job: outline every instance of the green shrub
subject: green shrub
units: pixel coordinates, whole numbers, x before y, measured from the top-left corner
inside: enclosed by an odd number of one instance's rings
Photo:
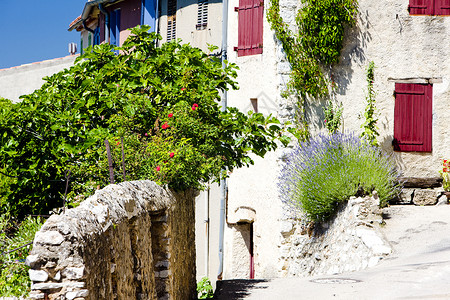
[[[202,280],[197,283],[197,287],[198,299],[208,299],[213,298],[214,295],[213,288],[210,281],[208,277],[203,277]]]
[[[392,161],[376,147],[371,146],[367,142],[351,134],[336,133],[332,135],[320,135],[310,141],[302,143],[295,148],[289,156],[280,175],[279,189],[283,202],[292,208],[304,212],[311,221],[324,221],[331,217],[338,208],[338,204],[347,200],[352,196],[360,194],[368,194],[375,190],[377,191],[380,199],[380,206],[386,205],[387,201],[395,197],[399,191],[399,187],[396,182],[398,175]]]
[[[35,233],[39,230],[42,225],[41,218],[27,217],[17,228],[5,214],[0,217],[0,253],[3,253],[0,257],[0,296],[25,296],[30,290],[30,283],[28,272],[29,268],[25,264],[25,259],[31,249],[31,245],[22,248],[12,252],[5,253],[27,244],[33,241]]]
[[[9,211],[16,215],[23,216],[29,213],[46,213],[53,208],[62,206],[69,171],[69,201],[75,205],[87,195],[109,183],[109,166],[106,153],[105,140],[111,145],[115,182],[123,181],[122,146],[124,147],[127,180],[150,179],[175,189],[202,188],[206,182],[220,179],[236,168],[253,164],[251,153],[261,156],[274,148],[282,130],[277,119],[257,113],[244,114],[231,107],[222,112],[219,105],[221,93],[230,88],[236,89],[237,66],[227,63],[224,68],[219,58],[209,55],[194,47],[174,41],[157,46],[160,35],[148,32],[148,25],[132,29],[131,34],[120,48],[120,54],[114,54],[112,46],[107,44],[97,45],[90,49],[70,68],[46,78],[42,87],[29,95],[22,96],[23,102],[15,104],[5,103],[5,109],[0,109],[0,169],[15,179],[9,186],[5,205],[0,206],[0,212]]]

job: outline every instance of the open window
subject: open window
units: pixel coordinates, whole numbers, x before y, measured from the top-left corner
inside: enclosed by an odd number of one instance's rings
[[[395,83],[395,100],[394,123],[394,138],[393,145],[395,151],[422,152],[432,152],[432,84]]]

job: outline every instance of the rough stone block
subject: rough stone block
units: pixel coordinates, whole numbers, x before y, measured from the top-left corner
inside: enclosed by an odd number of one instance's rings
[[[79,279],[83,278],[84,272],[84,267],[68,267],[62,271],[62,276],[68,279],[73,280]]]
[[[32,292],[34,291],[30,292],[27,299],[43,299],[45,298],[45,294],[40,292]]]
[[[401,192],[398,200],[397,203],[398,204],[402,205],[403,204],[411,204],[415,189],[411,188],[403,188]]]
[[[53,245],[59,245],[64,241],[64,237],[59,232],[55,231],[40,231],[36,233],[34,241],[35,243]]]
[[[82,288],[86,287],[84,282],[72,282],[68,281],[70,282],[50,282],[38,283],[34,283],[31,285],[31,289],[34,290],[48,290],[57,289],[65,287]]]
[[[89,291],[85,289],[84,290],[74,291],[66,293],[65,297],[69,300],[72,300],[78,297],[87,297],[89,295]]]
[[[448,205],[449,203],[448,199],[447,199],[446,195],[441,195],[438,199],[438,201],[436,205]]]
[[[36,270],[30,269],[29,272],[29,276],[31,281],[38,282],[43,282],[47,281],[48,277],[49,277],[47,272],[43,270]]]
[[[416,205],[421,206],[430,205],[434,205],[436,204],[438,200],[438,196],[436,191],[431,189],[416,189],[414,193],[413,202]]]

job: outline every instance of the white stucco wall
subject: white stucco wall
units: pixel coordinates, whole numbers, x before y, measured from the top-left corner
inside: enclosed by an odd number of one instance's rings
[[[365,110],[366,69],[370,61],[375,61],[375,75],[376,105],[378,109],[379,142],[384,150],[395,159],[404,176],[431,177],[439,176],[440,158],[450,158],[450,17],[422,16],[408,16],[408,0],[377,1],[359,0],[359,12],[357,26],[347,32],[340,63],[332,69],[333,77],[338,86],[334,96],[344,107],[342,130],[360,133],[363,120],[357,117]],[[283,226],[283,210],[277,192],[277,178],[282,148],[273,153],[269,153],[265,159],[256,159],[254,166],[234,171],[228,182],[227,215],[232,220],[234,211],[241,206],[252,207],[256,212],[254,224],[255,278],[267,278],[281,276],[280,230]],[[288,66],[284,61],[284,57],[266,20],[264,26],[264,43],[263,54],[238,58],[232,47],[237,45],[238,19],[233,7],[238,6],[238,0],[230,0],[228,59],[239,66],[238,79],[240,90],[229,92],[228,105],[237,107],[244,111],[251,109],[250,98],[257,98],[262,113],[274,113],[284,120],[289,114],[289,105],[285,99],[281,99],[279,95],[288,79],[286,73]],[[432,153],[404,152],[394,152],[392,146],[394,119],[394,88],[396,80],[433,78],[433,149]],[[235,256],[245,258],[245,248],[240,245],[238,232],[234,225],[227,225],[225,232],[225,260],[224,279],[243,276],[246,264],[241,261],[241,269],[236,268]],[[310,102],[306,111],[313,135],[323,130],[323,110],[324,100]],[[294,22],[298,1],[281,0],[281,13],[286,21]],[[266,0],[265,13],[269,4]]]
[[[0,97],[12,100],[14,102],[18,102],[20,96],[32,93],[35,90],[41,87],[44,82],[41,78],[52,75],[56,73],[72,66],[77,55],[76,55],[37,62],[0,70]]]
[[[254,244],[255,278],[266,278],[277,277],[279,231],[281,211],[281,202],[278,197],[277,186],[277,179],[279,166],[278,161],[280,151],[267,153],[264,159],[255,156],[255,163],[252,167],[235,170],[228,180],[228,199],[227,212],[229,220],[233,220],[235,212],[239,207],[246,206],[253,208],[256,212],[254,223]],[[228,60],[238,65],[239,69],[237,79],[240,89],[228,92],[228,106],[234,106],[245,112],[253,110],[250,99],[257,99],[258,111],[266,115],[272,114],[277,116],[280,100],[278,87],[280,80],[277,69],[277,47],[269,24],[264,21],[263,34],[263,54],[239,57],[233,48],[238,45],[238,13],[233,8],[239,6],[239,0],[231,0],[229,5]],[[235,225],[227,225],[225,232],[225,256],[224,279],[246,276],[249,258],[248,251],[245,247],[238,247],[243,237],[237,230]],[[236,256],[248,260],[240,262],[240,268],[237,269]],[[270,1],[264,1],[265,9],[265,14]]]
[[[358,119],[358,115],[363,113],[365,108],[366,69],[370,61],[374,61],[376,67],[374,86],[376,93],[376,104],[379,114],[379,141],[383,149],[392,154],[405,176],[430,177],[439,176],[440,159],[450,157],[450,16],[410,16],[408,12],[408,1],[401,0],[376,2],[367,0],[359,1],[360,10],[357,27],[353,29],[347,37],[340,64],[336,68],[335,77],[340,87],[336,98],[344,104],[344,129],[360,132],[363,119]],[[432,153],[414,152],[394,152],[392,146],[394,127],[394,95],[395,81],[412,78],[414,80],[433,78]]]
[[[210,185],[210,189],[203,191],[195,198],[195,216],[196,220],[195,225],[196,269],[197,282],[206,276],[211,280],[214,287],[216,278],[217,278],[219,265],[219,233],[219,227],[220,211],[219,207],[220,203],[220,190],[218,184],[216,183]],[[209,233],[207,236],[207,229],[208,228]],[[208,249],[204,248],[208,244]],[[208,206],[205,202],[209,202]],[[209,208],[207,213],[207,207]]]
[[[176,38],[182,39],[182,43],[189,43],[193,46],[201,49],[206,52],[208,52],[207,44],[215,45],[220,47],[222,39],[222,2],[216,1],[209,1],[208,6],[208,14],[207,29],[196,30],[197,18],[197,11],[198,7],[197,0],[177,0],[176,25]],[[158,22],[159,32],[163,38],[162,42],[167,42],[167,0],[163,0],[160,2],[161,8],[161,15]]]

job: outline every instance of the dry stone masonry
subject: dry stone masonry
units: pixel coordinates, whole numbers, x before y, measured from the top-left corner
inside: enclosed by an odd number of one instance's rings
[[[194,192],[175,193],[161,187],[150,181],[134,181],[108,186],[98,191],[76,208],[67,210],[64,214],[51,216],[35,236],[32,251],[26,260],[31,268],[29,273],[32,283],[29,299],[66,299],[70,300],[97,299],[196,299],[194,212]]]
[[[392,252],[390,245],[383,237],[379,230],[382,220],[381,211],[378,207],[379,201],[376,194],[372,197],[359,198],[353,197],[347,203],[342,205],[334,219],[326,223],[318,224],[313,227],[298,220],[290,219],[283,222],[281,227],[280,260],[280,277],[286,277],[296,276],[301,277],[316,275],[330,275],[350,271],[355,271],[376,265],[382,259]]]

